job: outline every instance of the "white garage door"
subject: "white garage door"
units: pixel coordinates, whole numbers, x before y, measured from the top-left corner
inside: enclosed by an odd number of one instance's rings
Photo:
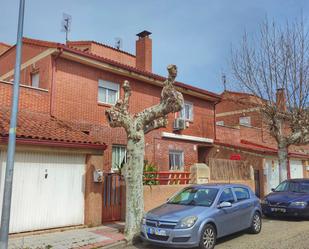
[[[85,156],[78,154],[44,153],[32,152],[17,152],[15,158],[12,200],[10,226],[10,233],[27,231],[65,226],[84,224],[84,188]],[[1,179],[0,210],[2,207],[2,201],[3,191],[6,160],[6,153],[0,153]]]
[[[292,179],[297,178],[303,178],[303,168],[302,161],[298,160],[290,160],[290,176]]]

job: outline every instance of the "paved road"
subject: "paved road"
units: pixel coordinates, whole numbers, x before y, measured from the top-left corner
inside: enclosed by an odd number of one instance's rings
[[[262,230],[260,234],[256,235],[247,234],[243,232],[218,240],[217,245],[214,249],[309,249],[309,221],[281,220],[275,220],[263,219],[263,226]],[[153,246],[147,245],[143,243],[135,246],[127,247],[127,249],[164,249],[163,247]]]

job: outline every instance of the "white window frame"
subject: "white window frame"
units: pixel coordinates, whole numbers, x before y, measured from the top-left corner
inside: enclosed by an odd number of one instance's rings
[[[119,84],[103,80],[99,79],[98,86],[98,102],[110,105],[114,105],[117,101],[119,98],[119,94],[120,88]],[[109,90],[117,91],[116,92],[116,94],[115,103],[110,103],[108,102]],[[101,87],[102,88],[106,91],[106,101],[104,101],[100,100],[100,95],[99,91]]]
[[[184,152],[181,150],[169,150],[169,170],[172,171],[183,171],[184,169]],[[181,164],[178,168],[172,167],[171,162],[171,157],[173,154],[173,158],[172,159],[175,166],[175,159],[174,155],[180,155]]]
[[[35,73],[31,73],[31,86],[35,88],[39,88],[40,84],[40,76],[39,72],[33,72]],[[33,80],[36,79],[36,81]]]
[[[112,145],[112,158],[111,171],[113,172],[118,170],[118,168],[115,164],[114,166],[114,157],[113,155],[114,149],[123,149],[124,151],[124,161],[126,164],[127,158],[127,153],[126,146],[124,145]]]
[[[251,117],[249,116],[243,116],[245,117],[240,117],[239,120],[239,124],[245,126],[251,126]],[[246,120],[248,121],[243,121]]]
[[[220,126],[224,126],[224,121],[220,120],[222,121],[216,121],[216,125]]]
[[[183,109],[179,112],[178,117],[183,119],[187,121],[193,121],[194,116],[193,114],[194,106],[192,102],[185,101],[184,104]],[[186,116],[185,109],[186,111],[185,107],[186,105],[191,107],[188,109],[192,111],[189,114],[189,118],[186,118],[187,114]]]

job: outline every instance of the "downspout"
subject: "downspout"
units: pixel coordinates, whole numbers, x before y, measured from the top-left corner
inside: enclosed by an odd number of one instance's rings
[[[291,179],[290,164],[290,158],[288,155],[287,164],[287,179]]]
[[[54,99],[55,83],[56,65],[56,60],[60,57],[63,52],[63,50],[61,47],[59,50],[58,48],[58,52],[57,56],[53,57],[52,58],[52,72],[51,81],[50,104],[50,116],[53,117],[54,117]]]

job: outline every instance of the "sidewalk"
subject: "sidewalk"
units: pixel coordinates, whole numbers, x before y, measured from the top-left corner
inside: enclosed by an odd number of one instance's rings
[[[27,235],[20,237],[17,235],[10,236],[9,243],[9,249],[97,249],[102,247],[109,246],[108,247],[114,244],[119,246],[120,249],[124,242],[124,238],[123,234],[119,232],[119,230],[123,231],[124,223],[117,222],[98,227],[88,228],[75,229],[57,232],[48,232],[40,234],[34,235]]]

